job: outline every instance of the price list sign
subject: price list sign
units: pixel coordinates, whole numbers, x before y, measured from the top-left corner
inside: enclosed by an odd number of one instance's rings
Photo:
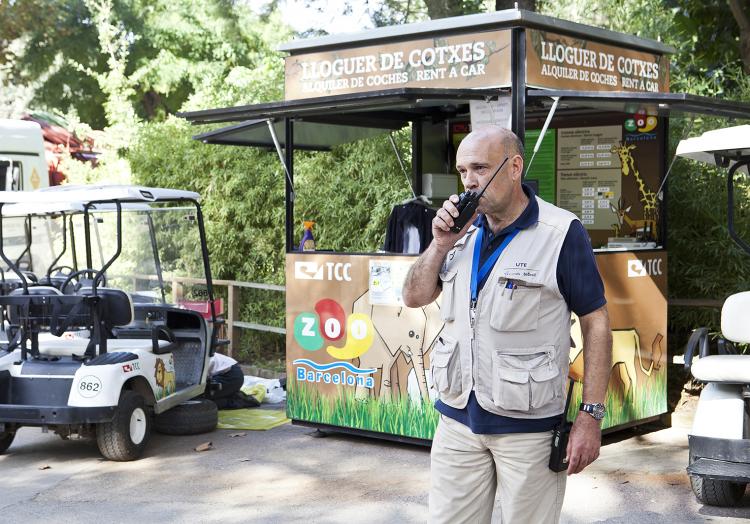
[[[557,148],[557,205],[575,213],[587,229],[610,229],[617,221],[617,202],[621,192],[621,166],[618,155],[612,150],[621,140],[621,126],[601,126],[597,127],[559,129]]]

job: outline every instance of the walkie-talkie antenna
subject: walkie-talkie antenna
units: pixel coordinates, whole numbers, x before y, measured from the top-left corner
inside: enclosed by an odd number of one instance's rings
[[[507,162],[509,158],[510,157],[506,156],[502,163],[501,163],[485,186],[481,189],[480,193],[476,196],[477,200],[482,197],[483,194],[487,188],[491,183],[499,172],[504,166]]]

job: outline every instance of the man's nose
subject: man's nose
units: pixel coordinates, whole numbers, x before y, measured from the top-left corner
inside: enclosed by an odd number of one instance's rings
[[[468,172],[464,180],[464,185],[466,190],[473,191],[479,187],[479,180],[476,174],[472,172]]]

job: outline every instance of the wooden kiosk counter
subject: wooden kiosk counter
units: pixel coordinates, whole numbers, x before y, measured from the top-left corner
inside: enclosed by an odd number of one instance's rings
[[[666,189],[668,117],[675,113],[750,118],[750,105],[669,93],[669,47],[661,43],[518,10],[511,10],[290,42],[285,45],[285,100],[273,103],[198,111],[180,115],[195,123],[235,123],[195,137],[207,143],[277,148],[286,170],[286,336],[289,416],[296,423],[403,440],[431,440],[438,417],[433,405],[431,349],[441,330],[440,301],[423,308],[404,308],[400,288],[415,255],[294,252],[295,230],[293,187],[295,149],[325,150],[338,144],[370,137],[412,125],[412,183],[415,194],[428,193],[436,207],[450,194],[461,191],[454,165],[455,147],[470,129],[490,123],[511,128],[526,142],[526,180],[543,199],[576,213],[589,233],[604,282],[614,339],[613,358],[604,428],[617,428],[666,413],[667,284]],[[583,369],[580,329],[574,317],[571,330],[571,376],[581,378]],[[574,392],[580,398],[580,382]]]

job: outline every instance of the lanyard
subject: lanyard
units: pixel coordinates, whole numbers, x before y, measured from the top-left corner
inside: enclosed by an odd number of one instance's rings
[[[472,307],[476,304],[478,293],[478,285],[489,273],[503,251],[517,234],[519,230],[515,228],[512,232],[508,233],[503,241],[493,252],[484,263],[480,269],[479,265],[480,255],[482,248],[483,228],[477,228],[477,237],[475,241],[474,247],[471,280],[471,303]]]

